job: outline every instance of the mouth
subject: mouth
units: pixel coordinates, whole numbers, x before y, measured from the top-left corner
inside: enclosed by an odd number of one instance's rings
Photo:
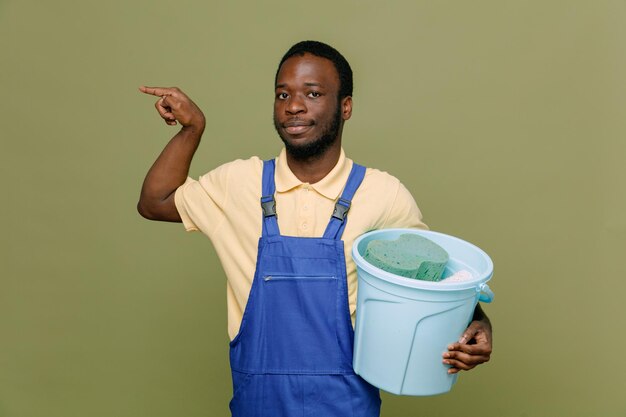
[[[298,135],[303,133],[309,130],[314,124],[312,121],[296,120],[291,120],[286,122],[282,125],[286,132],[292,135]]]

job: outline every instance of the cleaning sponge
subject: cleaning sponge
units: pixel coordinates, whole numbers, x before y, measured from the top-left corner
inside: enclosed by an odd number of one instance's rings
[[[383,240],[373,240],[368,243],[363,257],[371,264],[385,271],[405,277],[429,281],[439,281],[444,271],[445,266],[449,258],[448,253],[442,248],[430,240],[416,234],[402,234],[395,241]]]

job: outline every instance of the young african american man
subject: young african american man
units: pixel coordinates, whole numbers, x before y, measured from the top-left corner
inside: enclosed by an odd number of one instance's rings
[[[233,416],[351,416],[372,417],[380,415],[380,391],[354,373],[352,366],[353,331],[356,309],[356,269],[350,251],[355,238],[370,230],[386,228],[426,228],[413,197],[397,179],[385,172],[360,166],[347,158],[342,147],[343,126],[352,115],[352,71],[344,57],[332,47],[316,41],[303,41],[290,48],[279,63],[275,79],[274,126],[285,146],[278,157],[264,161],[256,157],[226,163],[195,180],[188,177],[189,168],[205,127],[205,116],[195,103],[178,88],[140,87],[141,92],[159,97],[154,106],[167,126],[182,125],[147,172],[137,209],[147,219],[182,223],[187,231],[202,231],[212,241],[227,276],[228,325],[233,392],[230,408]],[[478,304],[473,320],[459,341],[450,345],[442,359],[452,373],[470,369],[489,360],[491,352],[491,324]]]

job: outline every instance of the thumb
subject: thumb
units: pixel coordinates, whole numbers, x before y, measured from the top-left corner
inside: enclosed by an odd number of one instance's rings
[[[472,322],[464,332],[460,338],[459,341],[460,344],[464,344],[466,343],[473,338],[478,333],[479,327],[476,322]]]

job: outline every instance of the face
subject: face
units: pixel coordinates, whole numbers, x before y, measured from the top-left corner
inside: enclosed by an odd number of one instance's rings
[[[330,60],[308,54],[303,56],[294,56],[286,60],[282,65],[279,71],[276,84],[274,108],[274,125],[279,135],[285,144],[287,152],[296,159],[307,159],[322,156],[325,151],[339,140],[344,120],[350,119],[352,106],[351,96],[338,100],[339,78],[336,69]]]

